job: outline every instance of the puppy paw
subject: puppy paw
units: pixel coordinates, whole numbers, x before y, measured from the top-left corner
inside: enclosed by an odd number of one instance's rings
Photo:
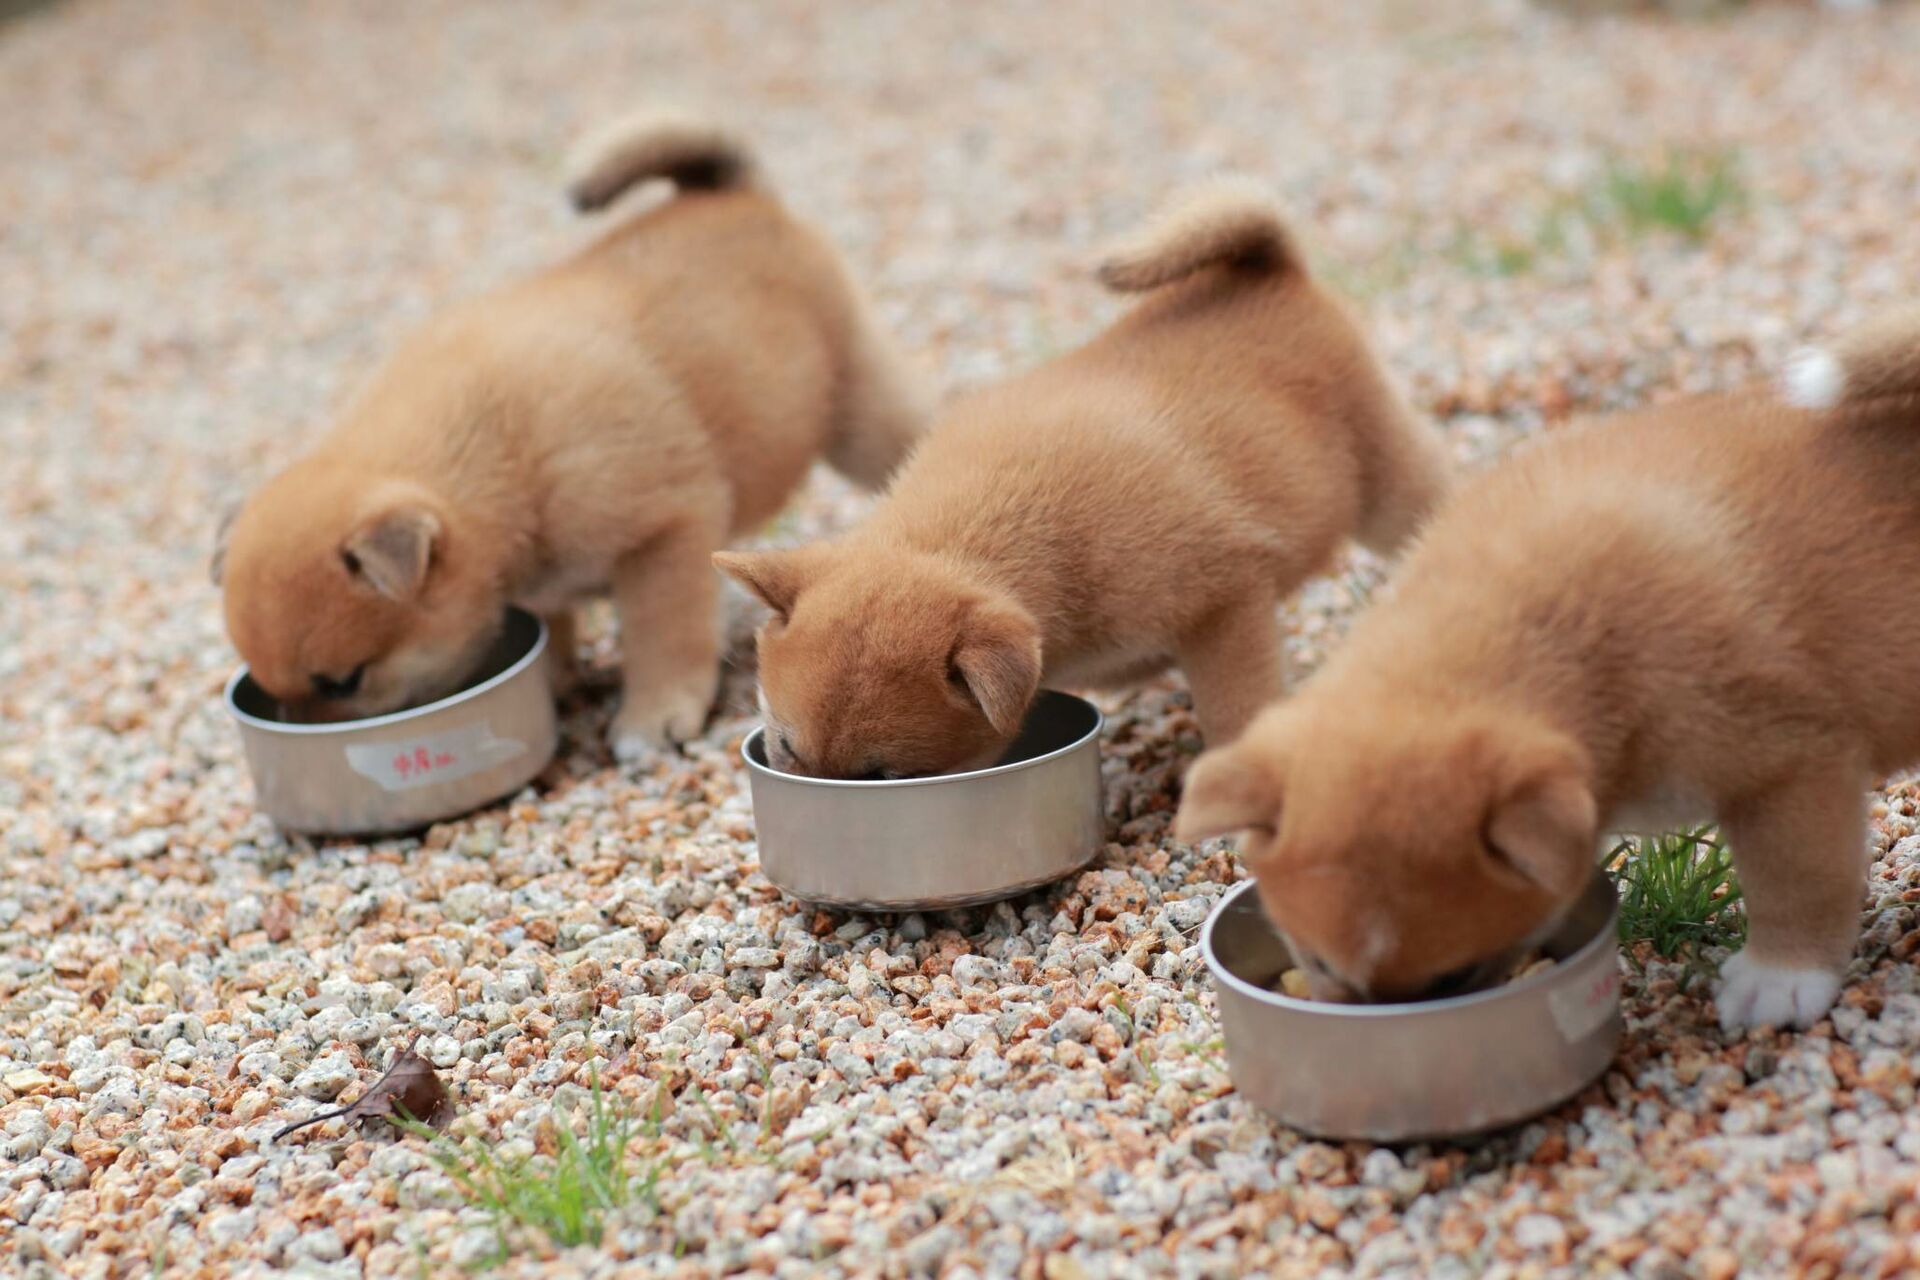
[[[1843,975],[1824,968],[1776,966],[1742,951],[1723,963],[1716,995],[1722,1029],[1732,1032],[1752,1027],[1789,1025],[1802,1029],[1810,1027],[1830,1008],[1842,987]]]
[[[706,723],[715,694],[709,681],[700,686],[671,691],[637,702],[629,696],[609,728],[609,739],[616,758],[623,761],[640,760],[653,753],[670,750],[700,735]]]

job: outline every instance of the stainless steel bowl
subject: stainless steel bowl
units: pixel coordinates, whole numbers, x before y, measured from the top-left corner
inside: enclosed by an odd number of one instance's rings
[[[1431,1002],[1345,1005],[1292,999],[1269,989],[1292,959],[1260,907],[1251,881],[1229,892],[1206,922],[1200,942],[1213,975],[1231,1075],[1239,1093],[1289,1126],[1323,1137],[1391,1142],[1475,1133],[1501,1127],[1551,1108],[1595,1080],[1611,1062],[1621,1034],[1616,894],[1607,876],[1599,872],[1544,951],[1558,962],[1550,969],[1504,986]]]
[[[762,730],[752,731],[741,748],[749,773],[762,871],[782,890],[803,901],[845,908],[896,911],[939,909],[1001,899],[1058,879],[1091,861],[1104,847],[1104,814],[1098,747],[1104,717],[1090,702],[1049,690],[1038,697],[1018,738],[996,766],[966,773],[887,781],[842,781],[799,776],[775,770],[767,763]]]
[[[278,719],[275,703],[241,668],[226,684],[225,704],[239,726],[259,805],[278,825],[295,832],[352,835],[405,831],[470,811],[520,789],[546,766],[557,748],[557,720],[548,674],[547,629],[539,617],[513,608],[474,681],[458,693],[423,706],[373,718],[325,724],[292,723]]]

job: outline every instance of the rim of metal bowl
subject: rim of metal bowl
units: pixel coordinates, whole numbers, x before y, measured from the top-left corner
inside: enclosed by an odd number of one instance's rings
[[[530,618],[537,627],[534,640],[524,653],[504,669],[488,679],[440,699],[418,706],[367,718],[317,724],[295,723],[265,719],[241,709],[235,699],[236,689],[250,674],[250,668],[243,663],[226,682],[223,697],[228,713],[240,723],[268,732],[293,736],[336,736],[399,724],[477,699],[515,678],[533,664],[548,647],[549,632],[546,622],[537,615],[517,608],[509,611]]]
[[[1104,714],[1089,700],[1056,690],[1046,690],[1046,694],[1070,700],[1092,712],[1093,722],[1088,731],[1071,742],[1048,752],[1017,761],[965,772],[899,779],[868,780],[819,778],[784,772],[755,760],[749,751],[754,742],[765,737],[765,725],[757,726],[742,740],[739,754],[750,771],[789,783],[834,788],[865,789],[900,788],[953,784],[1034,767],[1084,747],[1089,741],[1098,739],[1105,726]]]
[[[1617,951],[1618,902],[1616,896],[1601,927],[1581,946],[1547,970],[1519,980],[1455,996],[1426,1001],[1348,1004],[1297,999],[1253,984],[1228,970],[1218,958],[1214,942],[1215,926],[1233,903],[1256,888],[1251,878],[1227,891],[1204,922],[1201,934],[1202,951],[1214,980],[1226,983],[1242,995],[1292,1012],[1335,1018],[1402,1018],[1444,1014],[1457,1009],[1496,1001],[1549,985],[1562,978],[1562,971],[1582,963],[1600,949]]]

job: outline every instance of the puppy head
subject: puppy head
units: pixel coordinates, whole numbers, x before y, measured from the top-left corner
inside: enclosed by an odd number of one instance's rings
[[[1528,717],[1482,711],[1421,714],[1402,706],[1377,712],[1359,705],[1318,716],[1302,705],[1271,709],[1232,745],[1203,754],[1188,775],[1175,830],[1183,841],[1243,831],[1241,850],[1265,910],[1306,972],[1316,999],[1421,999],[1480,986],[1520,950],[1543,939],[1583,891],[1592,870],[1599,819],[1586,755],[1574,741]]]
[[[818,546],[782,551],[718,554],[715,563],[755,593],[773,613],[758,635],[758,662],[769,761],[782,770],[832,778],[882,778],[932,775],[991,764],[1015,737],[1037,690],[1041,672],[1041,638],[1037,622],[1008,595],[970,579],[935,557],[914,553]]]
[[[227,630],[255,680],[296,721],[331,721],[377,715],[451,693],[473,672],[497,632],[505,603],[491,573],[481,572],[472,548],[459,546],[445,505],[426,487],[404,480],[370,481],[362,475],[309,461],[285,471],[255,494],[225,528],[213,567],[223,591]]]

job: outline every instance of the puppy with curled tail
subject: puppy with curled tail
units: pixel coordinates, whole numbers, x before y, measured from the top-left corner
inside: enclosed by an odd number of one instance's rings
[[[571,653],[571,607],[584,596],[610,592],[620,627],[623,702],[611,729],[615,751],[630,756],[698,734],[715,695],[720,655],[719,600],[711,553],[773,517],[821,456],[859,483],[877,488],[910,449],[930,405],[883,339],[833,250],[767,192],[757,161],[743,145],[708,122],[652,113],[595,137],[577,155],[568,189],[578,209],[597,210],[651,179],[672,184],[672,196],[632,215],[560,265],[444,312],[405,342],[311,453],[262,486],[224,533],[215,567],[231,636],[259,683],[301,719],[359,718],[431,699],[457,688],[493,637],[507,603],[547,615],[562,659]]]
[[[1713,819],[1728,840],[1745,895],[1749,942],[1722,970],[1717,1012],[1727,1029],[1769,1024],[1812,1025],[1837,997],[1858,931],[1865,863],[1864,792],[1874,778],[1920,762],[1920,599],[1899,588],[1920,575],[1920,309],[1871,324],[1788,367],[1785,392],[1705,397],[1559,432],[1522,449],[1462,490],[1432,521],[1390,588],[1295,699],[1264,712],[1239,741],[1203,755],[1189,774],[1175,830],[1187,840],[1238,831],[1263,904],[1326,998],[1416,997],[1545,936],[1590,878],[1601,833]]]
[[[1445,448],[1388,383],[1349,311],[1312,279],[1293,236],[1265,194],[1241,181],[1201,188],[1105,258],[1099,274],[1111,287],[1146,297],[1087,346],[958,402],[920,444],[874,513],[836,543],[715,557],[774,611],[758,642],[770,757],[778,767],[831,778],[939,774],[992,761],[1009,745],[1040,686],[1112,685],[1179,663],[1209,741],[1226,741],[1283,688],[1279,603],[1353,537],[1389,553],[1412,533],[1448,482]]]

